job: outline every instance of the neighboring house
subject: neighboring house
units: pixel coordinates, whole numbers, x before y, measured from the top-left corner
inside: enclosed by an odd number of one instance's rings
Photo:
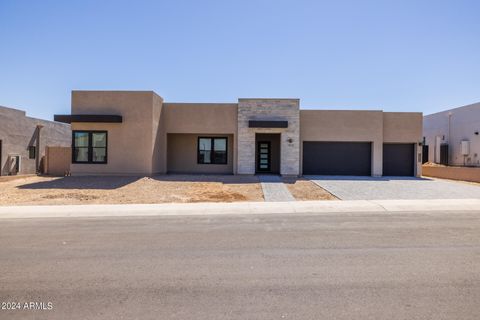
[[[34,174],[42,170],[42,159],[45,154],[45,148],[48,146],[61,146],[66,147],[71,146],[71,132],[70,125],[27,117],[24,111],[9,108],[0,106],[0,175]]]
[[[269,173],[298,176],[302,174],[379,176],[384,175],[419,176],[421,171],[422,114],[368,111],[299,110],[299,99],[239,99],[237,103],[168,103],[152,91],[72,91],[71,115],[56,115],[55,120],[71,123],[73,132],[71,173],[75,175],[86,174],[134,174],[145,175],[161,173],[232,174],[246,174]]]
[[[469,105],[436,113],[424,116],[423,125],[423,134],[425,143],[428,147],[428,161],[438,163],[445,162],[450,165],[480,166],[480,103]],[[448,146],[448,153],[443,153],[447,156],[442,156],[441,152],[442,146]]]

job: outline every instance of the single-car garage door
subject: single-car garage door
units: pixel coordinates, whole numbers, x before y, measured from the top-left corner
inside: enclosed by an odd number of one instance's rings
[[[414,176],[414,144],[383,144],[383,176]]]
[[[371,176],[371,142],[326,142],[312,141],[310,142],[303,142],[303,175],[346,175]]]

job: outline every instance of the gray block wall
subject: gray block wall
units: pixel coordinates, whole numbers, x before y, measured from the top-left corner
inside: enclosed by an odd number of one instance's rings
[[[45,154],[45,150],[46,146],[58,146],[67,147],[71,146],[71,132],[70,125],[56,122],[27,117],[24,111],[0,106],[0,140],[2,144],[0,163],[0,175],[7,175],[11,174],[11,170],[10,155],[19,155],[21,159],[20,166],[20,172],[17,174],[32,174],[36,173],[37,165],[41,164],[41,159]],[[39,160],[29,158],[29,146],[35,146]]]

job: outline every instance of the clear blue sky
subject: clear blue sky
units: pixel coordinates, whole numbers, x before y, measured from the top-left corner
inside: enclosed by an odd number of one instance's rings
[[[238,97],[288,97],[301,98],[301,108],[340,109],[381,109],[389,111],[420,111],[427,113],[480,101],[480,0],[390,1],[283,1],[279,0],[159,1],[43,1],[0,0],[0,104],[26,110],[29,115],[50,119],[54,113],[68,113],[70,109],[70,91],[76,89],[153,90],[170,102],[235,102]]]

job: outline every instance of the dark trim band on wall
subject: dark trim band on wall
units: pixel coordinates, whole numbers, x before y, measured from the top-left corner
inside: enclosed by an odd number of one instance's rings
[[[86,114],[78,115],[73,115],[54,115],[54,121],[66,123],[79,122],[102,123],[122,123],[124,118],[120,115],[90,115]]]
[[[288,126],[288,121],[280,120],[249,120],[249,128],[287,128]]]

